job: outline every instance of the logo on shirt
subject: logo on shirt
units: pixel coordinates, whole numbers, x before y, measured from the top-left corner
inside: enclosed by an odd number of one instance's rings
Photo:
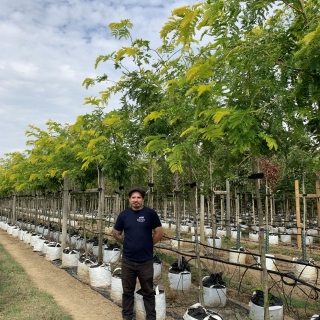
[[[142,216],[138,218],[137,221],[140,222],[145,222],[145,220],[144,216]]]

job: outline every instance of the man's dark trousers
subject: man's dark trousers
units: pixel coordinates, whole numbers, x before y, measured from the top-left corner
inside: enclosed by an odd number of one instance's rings
[[[134,294],[136,287],[136,280],[138,277],[139,280],[143,297],[146,314],[146,320],[156,320],[155,301],[155,297],[153,287],[153,260],[150,260],[142,262],[137,262],[129,260],[122,258],[122,271],[121,269],[122,281],[123,292],[122,301],[122,308],[123,306],[122,314],[124,319],[133,319],[134,298]]]

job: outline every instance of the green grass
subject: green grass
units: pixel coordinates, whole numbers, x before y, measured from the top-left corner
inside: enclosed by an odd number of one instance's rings
[[[48,320],[70,320],[73,318],[65,312],[61,307],[59,307],[51,295],[34,287],[24,270],[4,249],[0,244],[0,319],[5,320],[33,320],[37,319]]]

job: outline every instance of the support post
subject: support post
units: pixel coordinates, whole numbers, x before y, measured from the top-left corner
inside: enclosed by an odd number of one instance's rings
[[[203,183],[201,184],[200,203],[200,242],[203,243],[204,243],[204,238],[205,240],[204,233],[205,233],[204,226],[204,200],[203,187]],[[200,254],[203,254],[203,246],[200,246]]]
[[[65,175],[64,180],[63,206],[63,210],[62,229],[62,234],[61,247],[61,251],[62,253],[66,246],[67,232],[67,224],[69,208],[69,177]]]
[[[317,195],[316,201],[317,207],[318,223],[318,233],[320,236],[320,180],[317,180],[316,183],[316,197]]]
[[[299,185],[299,181],[297,180],[295,180],[295,191],[296,209],[296,214],[297,232],[297,243],[298,249],[301,249],[302,247],[301,235],[302,231],[301,229],[300,206],[300,200]]]
[[[261,254],[260,260],[262,272],[261,273],[261,281],[263,289],[264,295],[264,320],[270,320],[269,306],[268,293],[269,295],[268,272],[266,265],[266,247],[264,239],[264,232],[259,228],[259,242],[260,256]],[[254,187],[256,196],[257,204],[257,209],[259,226],[262,226],[264,224],[263,217],[262,203],[259,190],[259,180],[254,178]],[[253,159],[253,173],[257,173],[258,169],[258,159]]]
[[[230,214],[231,210],[230,205],[231,201],[230,188],[230,184],[229,180],[226,180],[226,214],[225,218],[226,228],[226,234],[228,241],[228,243],[227,248],[230,249],[231,229],[230,224]]]
[[[99,239],[98,264],[101,265],[103,261],[103,226],[104,228],[103,218],[105,203],[105,177],[103,173],[101,171],[100,178],[100,186],[101,190],[99,194],[98,213],[99,224],[98,222],[99,230]]]

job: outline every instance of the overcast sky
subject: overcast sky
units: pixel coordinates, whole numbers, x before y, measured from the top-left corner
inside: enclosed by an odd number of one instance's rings
[[[27,150],[25,132],[31,124],[46,130],[46,123],[49,119],[62,124],[75,122],[78,115],[91,113],[92,107],[83,105],[85,97],[97,94],[102,87],[96,86],[88,90],[81,86],[85,78],[105,73],[112,76],[113,70],[108,70],[106,64],[100,63],[98,70],[94,69],[95,60],[99,55],[107,54],[120,48],[120,42],[111,37],[108,25],[112,22],[118,22],[122,19],[130,19],[134,25],[132,32],[134,38],[143,38],[151,41],[152,47],[156,48],[160,43],[159,32],[161,28],[168,19],[173,9],[181,6],[195,4],[197,0],[73,0],[0,0],[0,158],[4,157],[5,153]],[[110,110],[115,108],[119,105],[118,100],[114,98],[109,105]]]

